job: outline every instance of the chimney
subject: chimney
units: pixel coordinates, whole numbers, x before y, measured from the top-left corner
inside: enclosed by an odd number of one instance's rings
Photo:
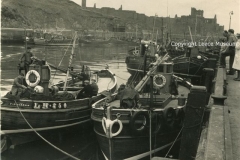
[[[86,8],[86,0],[82,0],[82,7],[85,8]]]

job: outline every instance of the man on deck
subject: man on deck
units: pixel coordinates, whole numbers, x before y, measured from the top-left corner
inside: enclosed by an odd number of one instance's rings
[[[98,94],[98,90],[99,90],[97,83],[96,85],[96,80],[95,79],[91,79],[92,83],[91,82],[92,92],[92,96],[96,96]]]
[[[127,86],[124,90],[120,91],[119,95],[120,99],[120,106],[124,108],[132,108],[137,107],[137,104],[139,100],[139,93],[131,86]]]
[[[85,80],[84,83],[84,88],[78,93],[77,98],[78,99],[84,98],[88,98],[92,97],[92,88],[90,84],[89,80]]]
[[[26,88],[27,90],[27,87],[23,85],[24,81],[24,75],[25,74],[21,73],[14,79],[13,85],[11,91],[12,95],[20,97],[22,93],[23,93]]]
[[[32,63],[32,59],[31,58],[33,57],[33,53],[31,51],[31,47],[27,47],[27,51],[23,54],[19,60],[22,62],[24,62],[24,66],[25,74],[27,73],[29,69],[29,65]]]

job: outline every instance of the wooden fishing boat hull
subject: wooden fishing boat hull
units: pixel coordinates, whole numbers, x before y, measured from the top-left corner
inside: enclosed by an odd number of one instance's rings
[[[142,56],[127,56],[125,60],[126,66],[127,64],[127,69],[130,74],[134,75],[138,73],[143,75],[144,69],[144,57]],[[152,57],[148,56],[146,61],[146,65],[149,66],[149,64],[155,61],[155,57]],[[146,70],[147,72],[149,69],[149,67],[147,67]]]
[[[149,136],[136,137],[128,136],[124,136],[126,137],[122,137],[112,138],[111,140],[113,153],[112,151],[112,159],[116,160],[129,159],[142,159],[148,157],[149,157],[149,147],[150,149],[149,142]],[[152,137],[152,151],[156,153],[158,155],[160,151],[162,154],[165,150],[165,154],[170,147],[173,142],[174,138],[178,137],[177,136],[177,132],[168,133],[170,132],[159,135],[155,136]],[[104,135],[102,135],[97,133],[97,139],[99,143],[101,149],[104,155],[108,159],[110,159],[109,149],[109,145],[105,145],[109,143],[109,139]]]
[[[210,61],[202,59],[198,59],[197,57],[190,57],[192,58],[185,57],[181,57],[173,60],[174,65],[173,68],[174,74],[179,76],[183,78],[189,78],[194,79],[193,82],[193,84],[199,84],[201,80],[202,74],[203,76],[203,69],[206,68],[213,68],[213,70],[215,65],[216,67],[217,60],[212,60]],[[137,56],[133,57],[134,56],[128,56],[126,59],[126,63],[128,72],[132,75],[143,75],[144,69],[143,71],[144,65],[144,57]],[[146,73],[149,69],[149,67],[150,63],[154,62],[154,57],[148,57],[147,60],[146,64],[147,68],[146,69]]]
[[[80,99],[62,100],[49,100],[25,99],[15,100],[10,98],[2,97],[1,100],[2,103],[0,108],[1,112],[1,135],[6,135],[12,138],[12,140],[19,139],[15,141],[18,143],[20,138],[28,134],[33,133],[35,131],[47,134],[49,133],[66,131],[72,131],[71,128],[83,125],[90,122],[91,120],[90,116],[92,111],[91,104],[102,99],[108,95],[116,91],[117,87],[117,79],[111,71],[107,70],[101,70],[98,74],[98,79],[99,95],[89,98]],[[69,88],[68,93],[76,93],[74,87],[71,92]],[[110,86],[105,86],[107,82]],[[65,93],[64,91],[59,93]],[[69,95],[66,95],[64,98]]]
[[[2,117],[1,120],[2,130],[29,129],[29,125],[25,122],[29,122],[33,128],[37,129],[42,128],[43,130],[49,128],[53,127],[58,128],[79,123],[83,121],[89,120],[91,111],[91,109],[88,104],[90,103],[90,99],[71,101],[61,101],[61,104],[66,103],[68,108],[46,109],[34,109],[34,103],[42,104],[47,102],[50,106],[54,103],[59,105],[59,101],[33,101],[33,102],[26,100],[21,100],[18,102],[12,102],[5,100],[7,99],[2,99],[3,103],[1,107],[1,113]],[[104,97],[99,96],[95,99],[100,99]],[[15,106],[14,109],[10,107]],[[17,106],[20,108],[15,108]],[[23,115],[25,118],[24,120]]]
[[[144,109],[118,109],[113,107],[111,111],[111,119],[113,120],[117,119],[120,120],[123,126],[120,134],[109,139],[104,130],[102,122],[103,118],[106,113],[105,109],[94,106],[91,117],[94,122],[94,130],[96,134],[100,147],[106,159],[138,159],[145,158],[150,155],[149,152],[150,144],[149,135],[149,122],[146,122],[146,128],[138,130],[133,127],[133,123],[131,122],[134,118],[137,124],[139,122],[133,117],[139,113],[136,112],[142,112],[139,114],[145,115],[149,114],[148,110]],[[166,109],[160,107],[158,110],[156,107],[152,113],[152,152],[154,149],[154,153],[166,153],[168,148],[172,145],[173,142],[177,137],[181,129],[182,124],[184,117],[183,112],[183,107],[168,107],[175,112],[178,119],[175,123],[168,124],[166,120],[162,117],[165,114]],[[114,123],[112,130],[115,134],[118,130],[120,125]],[[163,103],[155,101],[153,105],[156,106],[164,106],[166,102]],[[177,104],[176,100],[169,105],[173,106]],[[117,102],[114,102],[113,106]],[[139,118],[138,121],[142,121]],[[96,104],[100,102],[94,103]]]

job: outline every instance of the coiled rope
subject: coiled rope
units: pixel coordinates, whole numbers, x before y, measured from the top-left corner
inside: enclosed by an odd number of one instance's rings
[[[16,105],[18,108],[21,115],[25,121],[34,132],[43,140],[51,146],[62,153],[76,160],[81,160],[79,158],[75,157],[68,153],[62,150],[54,145],[48,141],[37,132],[26,119],[22,113],[16,101],[14,100]]]

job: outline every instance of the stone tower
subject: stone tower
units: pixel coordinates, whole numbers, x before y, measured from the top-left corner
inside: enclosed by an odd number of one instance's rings
[[[122,4],[119,9],[120,10],[122,10]]]
[[[82,7],[85,8],[86,8],[86,0],[82,0]]]

